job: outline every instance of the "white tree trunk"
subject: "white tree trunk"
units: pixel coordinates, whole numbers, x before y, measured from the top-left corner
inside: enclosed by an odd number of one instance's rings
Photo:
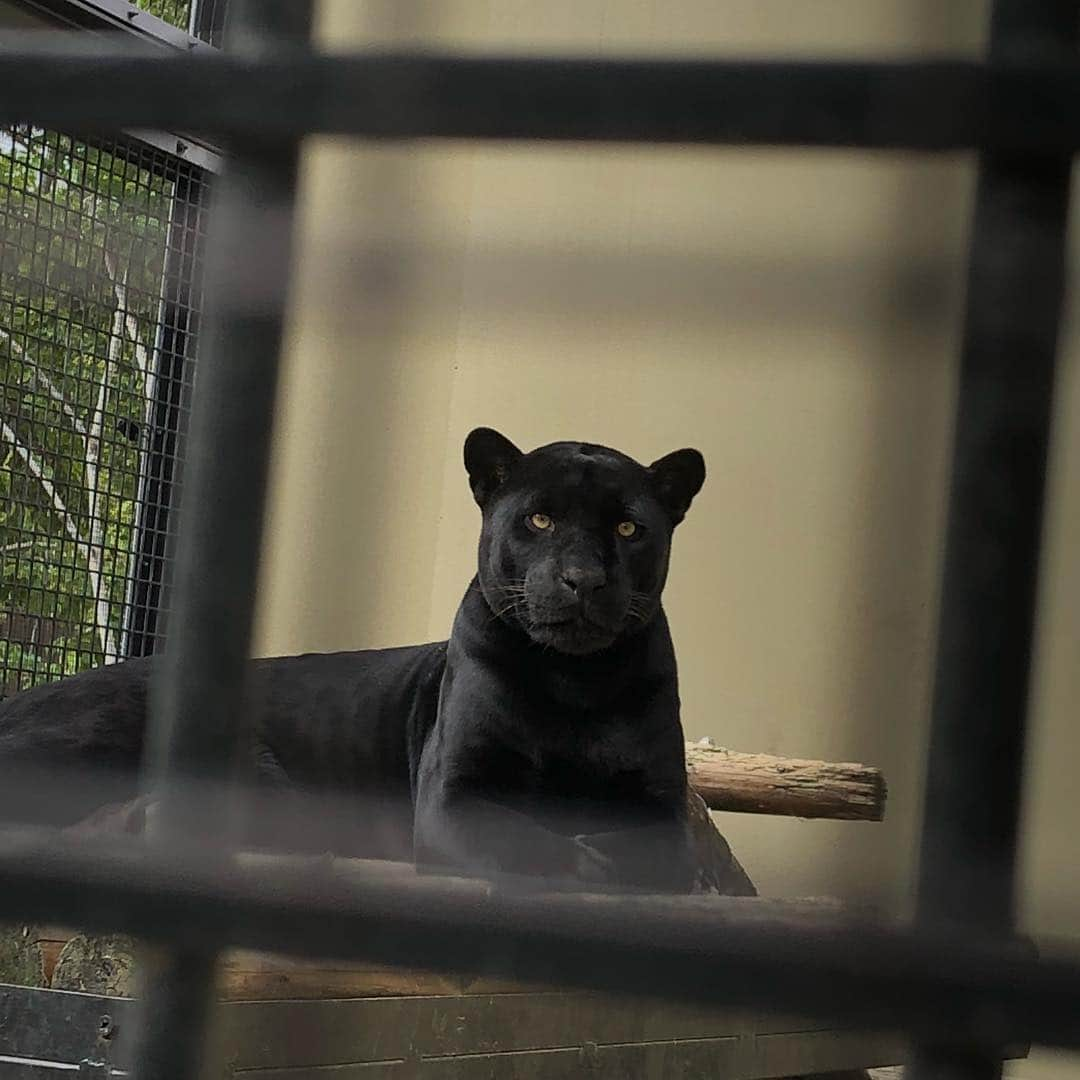
[[[110,331],[109,344],[93,410],[88,423],[83,422],[64,394],[7,330],[0,328],[0,339],[20,361],[28,365],[35,381],[61,410],[83,443],[88,527],[85,535],[80,531],[77,518],[66,505],[37,455],[21,442],[13,428],[5,422],[0,430],[23,460],[44,491],[67,534],[75,543],[86,565],[94,607],[95,628],[105,664],[111,664],[120,659],[117,642],[110,625],[110,602],[104,570],[105,523],[103,514],[105,506],[100,477],[105,416],[112,375],[122,358],[125,331],[134,346],[136,364],[143,379],[144,409],[143,432],[148,434],[153,425],[157,375],[139,332],[138,321],[129,308],[125,274],[120,276],[110,254],[105,252],[104,262],[116,301]]]
[[[101,455],[104,420],[111,373],[121,358],[126,308],[118,303],[113,314],[108,347],[95,404],[85,436],[85,471],[87,495],[89,545],[96,555],[96,569],[90,569],[90,582],[95,608],[95,622],[103,648],[105,664],[112,664],[120,658],[110,627],[111,606],[103,571],[104,545],[104,523],[100,481]],[[117,278],[110,257],[106,252],[105,261],[110,278],[115,282]]]
[[[143,516],[147,511],[149,460],[152,449],[159,375],[157,351],[152,357],[142,340],[137,318],[131,313],[126,286],[126,278],[122,280],[112,274],[112,285],[118,308],[125,312],[124,325],[128,336],[134,347],[136,366],[142,378],[141,390],[143,397],[142,422],[138,442],[139,462],[137,494],[137,529],[146,527]],[[123,609],[126,614],[134,610],[138,569],[138,551],[133,549],[131,553],[132,567],[126,586]],[[120,643],[126,655],[131,653],[129,635],[133,631],[129,627]]]
[[[79,418],[74,408],[62,393],[34,360],[29,357],[24,350],[7,331],[0,327],[0,340],[4,341],[21,362],[25,363],[29,366],[35,380],[60,408],[67,417],[76,431],[85,438],[86,432],[86,426]]]
[[[13,445],[15,450],[39,484],[49,500],[56,515],[70,539],[74,542],[81,558],[85,561],[92,580],[95,573],[100,580],[102,570],[99,555],[81,536],[76,519],[67,507],[52,481],[47,475],[40,460],[18,437],[16,433],[5,420],[0,419],[0,434]],[[115,640],[106,622],[96,627],[103,654],[117,656]]]
[[[136,364],[143,378],[143,396],[144,406],[142,431],[148,440],[153,427],[158,375],[156,365],[152,365],[148,351],[142,341],[137,320],[130,312],[127,299],[126,280],[119,280],[111,270],[114,294],[117,301],[118,309],[124,311],[124,325],[128,336],[134,345]]]

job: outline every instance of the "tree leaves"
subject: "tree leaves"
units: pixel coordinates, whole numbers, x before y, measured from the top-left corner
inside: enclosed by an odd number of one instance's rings
[[[96,146],[59,134],[23,126],[0,130],[0,412],[9,436],[0,445],[0,613],[0,672],[7,692],[112,659],[122,626],[136,522],[140,472],[151,432],[145,429],[147,376],[156,339],[173,182],[146,161],[117,147]]]

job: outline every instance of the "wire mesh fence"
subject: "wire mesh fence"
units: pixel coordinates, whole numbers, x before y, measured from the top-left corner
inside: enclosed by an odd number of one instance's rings
[[[126,142],[91,143],[26,125],[0,131],[0,395],[0,692],[5,694],[125,656],[153,651],[159,635],[156,610],[167,563],[168,521],[182,417],[183,382],[191,377],[190,357],[201,303],[197,281],[204,182],[198,172],[157,150]]]

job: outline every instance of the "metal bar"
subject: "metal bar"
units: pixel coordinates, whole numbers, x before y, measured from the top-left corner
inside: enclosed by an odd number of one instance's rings
[[[156,131],[143,128],[128,128],[122,133],[133,139],[151,146],[194,166],[211,173],[220,173],[223,168],[223,158],[218,150],[205,145],[186,135],[182,137],[170,132]]]
[[[208,265],[207,294],[212,305],[199,371],[181,507],[181,528],[176,567],[175,611],[161,673],[152,686],[150,723],[147,738],[148,782],[161,797],[154,838],[174,851],[198,838],[202,844],[228,840],[231,806],[227,793],[197,801],[184,797],[182,778],[194,775],[229,781],[243,737],[243,672],[249,649],[270,440],[291,252],[292,220],[298,155],[295,141],[255,145],[245,141],[231,160],[219,188]],[[198,1075],[216,957],[214,942],[191,942],[168,953],[152,972],[144,993],[136,1075],[161,1080]],[[310,0],[236,0],[232,28],[234,47],[253,55],[307,40],[312,22]]]
[[[1065,275],[1065,243],[1071,163],[1067,157],[1026,158],[989,154],[980,164],[971,249],[938,646],[931,747],[920,872],[919,910],[923,919],[970,921],[997,928],[1012,924],[1014,852],[1055,359]],[[1018,21],[1034,30],[1054,19],[1058,48],[1073,48],[1078,5],[1050,0],[998,0],[994,24],[1008,24],[1005,12],[1023,12]]]
[[[84,31],[115,34],[119,32],[131,35],[148,42],[186,51],[211,51],[211,46],[207,41],[178,28],[127,0],[14,0],[19,6],[61,26],[72,26]]]
[[[184,1076],[194,1071],[214,950],[221,942],[456,969],[485,969],[632,992],[792,1009],[912,1030],[961,1045],[962,1070],[940,1048],[923,1057],[923,1072],[992,1076],[999,1066],[983,1047],[1022,1037],[1079,1047],[1080,961],[1036,959],[1005,943],[965,937],[952,926],[962,918],[991,931],[1011,925],[1013,860],[1045,458],[1063,272],[1061,254],[1070,152],[1080,144],[1080,123],[1072,107],[1080,79],[1073,63],[1030,66],[1027,52],[1076,29],[1072,4],[998,4],[997,27],[1024,34],[1024,61],[978,65],[677,64],[405,57],[250,59],[215,62],[11,55],[0,70],[0,114],[68,127],[138,126],[151,112],[158,123],[262,139],[290,139],[315,129],[370,135],[758,143],[993,149],[980,171],[968,306],[920,886],[920,933],[856,925],[739,924],[686,905],[468,893],[442,881],[364,879],[347,887],[314,864],[251,871],[219,858],[200,859],[188,848],[146,853],[118,845],[107,852],[33,843],[0,852],[4,913],[93,925],[181,943],[146,1005],[151,1019],[140,1060],[140,1076]],[[251,151],[230,171],[224,190],[218,273],[220,310],[202,383],[192,453],[177,625],[150,749],[163,775],[229,776],[241,703],[240,664],[246,653],[286,271],[296,148],[270,144]],[[159,829],[173,841],[225,819],[224,796],[192,807],[166,784]],[[309,5],[262,0],[258,15],[287,21]],[[1059,156],[1021,160],[1021,150],[1055,151]],[[96,86],[93,98],[71,92],[75,81]],[[136,78],[148,92],[129,94]]]
[[[151,42],[186,52],[217,52],[212,46],[220,40],[223,6],[213,2],[207,6],[192,1],[192,16],[198,16],[196,32],[187,34],[159,18],[125,0],[10,0],[27,12],[39,16],[43,26],[51,29],[76,28],[83,31],[115,33],[121,31],[143,42]],[[146,128],[122,131],[122,133],[211,172],[221,171],[221,155],[215,148],[203,145],[191,136]]]
[[[1080,1047],[1080,955],[1039,956],[1017,942],[997,942],[962,930],[941,934],[838,918],[772,918],[759,914],[760,901],[710,897],[588,897],[491,890],[475,882],[419,876],[406,866],[387,873],[386,864],[339,864],[324,858],[252,858],[226,866],[188,853],[161,852],[124,837],[97,844],[62,842],[41,829],[0,835],[0,912],[5,920],[24,919],[134,934],[147,939],[204,948],[210,943],[343,960],[351,958],[426,970],[496,974],[630,994],[794,1013],[886,1030],[908,1028],[928,1036]]]
[[[159,334],[151,359],[156,366],[150,430],[144,433],[148,449],[141,464],[134,559],[129,604],[125,606],[124,656],[140,656],[153,654],[162,635],[159,624],[164,599],[168,565],[167,540],[176,487],[177,453],[180,428],[182,387],[189,381],[195,352],[194,323],[203,230],[200,226],[206,211],[206,180],[190,170],[182,169],[178,175],[173,200],[162,286],[163,300]]]
[[[1006,935],[1014,925],[1015,863],[1047,452],[1052,406],[1057,342],[1063,296],[1071,159],[1063,155],[1027,156],[995,152],[980,160],[970,256],[956,430],[918,884],[918,919],[929,927],[973,925]],[[1075,62],[1079,5],[1073,0],[996,0],[992,16],[989,57],[995,62]],[[994,1080],[1001,1074],[1001,1055],[953,1042],[920,1050],[914,1075],[923,1079]]]
[[[937,150],[974,149],[1071,151],[1080,146],[1080,69],[1073,63],[674,61],[371,53],[349,56],[292,55],[261,58],[143,54],[9,40],[0,52],[0,123],[28,121],[76,130],[153,127],[238,137],[299,137],[311,133],[349,134],[377,138],[419,137],[837,146]]]
[[[220,47],[223,42],[225,27],[225,12],[227,0],[192,0],[190,33],[199,40]]]

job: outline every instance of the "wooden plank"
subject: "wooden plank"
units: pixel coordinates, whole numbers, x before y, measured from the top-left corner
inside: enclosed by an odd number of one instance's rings
[[[410,1080],[559,1080],[584,1075],[593,1080],[632,1080],[648,1078],[667,1080],[698,1080],[705,1076],[723,1076],[738,1080],[731,1068],[734,1061],[734,1040],[730,1039],[688,1041],[599,1047],[592,1044],[582,1047],[504,1053],[498,1052],[418,1059],[373,1066],[356,1065],[329,1067],[258,1070],[235,1074],[253,1080],[351,1080],[371,1080],[372,1076],[383,1077],[406,1077]]]
[[[583,1073],[599,1080],[697,1080],[706,1075],[722,1075],[732,1080],[750,1080],[838,1071],[901,1062],[907,1045],[891,1035],[801,1027],[797,1018],[741,1014],[713,1009],[675,1009],[662,1003],[563,993],[492,997],[388,998],[359,1001],[294,1001],[223,1004],[216,1019],[215,1058],[241,1078],[276,1080],[368,1080],[401,1076],[410,1080],[552,1080]],[[13,1059],[76,1063],[92,1051],[100,1017],[106,1010],[113,1021],[112,1059],[115,1067],[129,1068],[134,1002],[52,990],[0,986],[0,1054]]]
[[[318,1000],[402,996],[456,996],[462,992],[464,980],[448,975],[343,962],[321,961],[304,961],[245,951],[233,951],[223,957],[217,986],[218,999],[224,1001]]]
[[[43,968],[45,979],[44,985],[50,986],[57,961],[64,946],[75,932],[55,927],[41,927],[39,930],[38,945],[42,953]]]
[[[723,1038],[807,1029],[803,1021],[700,1007],[678,1006],[663,1002],[564,992],[552,993],[426,998],[419,997],[332,1001],[243,1002],[223,1005],[221,1031],[223,1052],[238,1068],[255,1069],[344,1064],[421,1056],[430,1057],[573,1048],[589,1043],[605,1045]]]
[[[627,1077],[660,1077],[664,1080],[699,1080],[703,1077],[719,1076],[737,1080],[738,1047],[741,1040],[734,1038],[709,1038],[693,1040],[628,1044],[597,1047],[593,1052],[589,1046],[582,1055],[582,1064],[588,1068],[588,1076],[597,1076],[601,1080],[622,1080]]]
[[[738,1075],[749,1079],[789,1076],[800,1074],[832,1072],[902,1064],[908,1059],[910,1049],[908,1041],[899,1036],[860,1031],[817,1030],[762,1034],[743,1040]]]
[[[411,1063],[395,1061],[375,1063],[357,1063],[340,1066],[324,1066],[244,1071],[233,1074],[237,1080],[400,1080],[415,1080],[419,1075]]]
[[[605,1045],[588,1043],[583,1046],[529,1051],[476,1053],[434,1057],[387,1063],[245,1071],[236,1075],[254,1080],[368,1080],[373,1076],[407,1077],[411,1080],[564,1080],[568,1077],[586,1075],[593,1080],[698,1080],[705,1076],[722,1076],[729,1080],[750,1080],[779,1074],[759,1071],[769,1066],[770,1052],[747,1053],[743,1045],[754,1040],[726,1037]],[[895,1058],[896,1050],[863,1037],[838,1035],[833,1045],[817,1044],[797,1034],[788,1035],[782,1053],[770,1055],[785,1062],[789,1075],[803,1075],[815,1068],[847,1069],[849,1060],[863,1052],[874,1058]]]

